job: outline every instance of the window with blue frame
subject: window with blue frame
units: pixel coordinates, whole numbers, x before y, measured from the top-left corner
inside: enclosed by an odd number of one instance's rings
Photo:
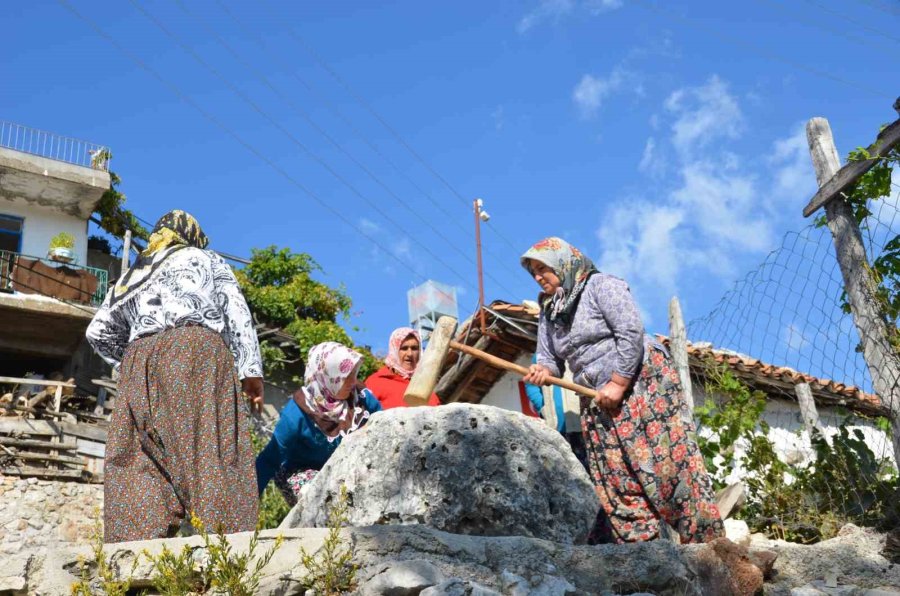
[[[0,251],[8,251],[17,253],[21,251],[24,222],[23,218],[0,213]]]

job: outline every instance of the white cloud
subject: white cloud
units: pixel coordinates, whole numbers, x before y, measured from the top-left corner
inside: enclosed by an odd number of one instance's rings
[[[524,34],[537,25],[548,20],[555,21],[564,16],[569,14],[574,10],[576,3],[574,0],[541,0],[536,8],[525,15],[518,23],[517,29],[520,34]]]
[[[639,171],[650,175],[655,178],[662,176],[666,171],[668,164],[665,158],[658,149],[655,137],[649,137],[646,142],[638,167]]]
[[[583,116],[588,117],[594,116],[601,107],[605,99],[615,92],[621,89],[629,76],[621,67],[615,67],[607,77],[597,77],[586,73],[575,87],[572,96],[573,100]]]
[[[785,210],[774,210],[773,200],[798,190],[804,184],[801,143],[795,131],[774,143],[770,155],[749,157],[735,152],[732,141],[740,139],[746,126],[739,102],[722,79],[713,76],[701,85],[676,90],[663,103],[671,124],[667,135],[661,127],[647,140],[637,169],[648,177],[645,191],[637,196],[627,196],[606,210],[596,233],[602,247],[598,263],[603,269],[628,279],[637,295],[657,301],[678,293],[679,286],[733,278],[744,256],[762,254],[775,246],[779,220]]]
[[[790,351],[798,352],[810,344],[809,340],[799,327],[793,323],[784,328],[783,337],[784,342]]]
[[[762,251],[774,244],[773,232],[769,218],[759,209],[758,200],[759,196],[753,175],[732,171],[713,162],[698,162],[683,163],[681,169],[682,185],[671,194],[671,199],[677,204],[683,206],[690,215],[693,224],[703,235],[703,241],[712,244],[718,243],[742,250]]]
[[[504,117],[504,106],[499,104],[491,114],[491,116],[494,122],[494,127],[496,131],[501,131],[505,124]]]
[[[563,18],[571,15],[577,11],[582,11],[594,16],[617,9],[623,6],[623,0],[584,0],[580,2],[576,0],[539,0],[538,5],[520,19],[517,25],[517,31],[521,34],[525,34],[535,27],[546,22],[558,22]]]
[[[405,260],[411,259],[412,255],[411,244],[409,237],[403,237],[392,244],[391,249],[392,253],[398,257]]]
[[[361,218],[358,222],[358,227],[364,232],[371,235],[375,234],[380,233],[382,229],[380,225],[370,220],[365,218]]]
[[[666,99],[665,108],[676,117],[672,127],[673,136],[672,142],[676,149],[683,153],[695,152],[705,148],[713,142],[724,138],[729,139],[737,138],[743,129],[743,116],[736,98],[730,93],[726,84],[718,77],[713,75],[706,84],[698,87],[684,88],[675,91]]]
[[[816,184],[815,173],[812,165],[804,125],[797,126],[794,132],[789,136],[775,141],[769,163],[775,170],[772,191],[774,197],[783,201],[787,204],[800,207],[816,192]]]

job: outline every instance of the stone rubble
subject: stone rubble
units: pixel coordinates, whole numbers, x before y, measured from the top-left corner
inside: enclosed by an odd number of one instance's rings
[[[0,476],[0,556],[5,559],[9,555],[26,551],[31,552],[52,547],[89,542],[94,532],[95,524],[103,505],[103,485],[44,480],[11,476]]]

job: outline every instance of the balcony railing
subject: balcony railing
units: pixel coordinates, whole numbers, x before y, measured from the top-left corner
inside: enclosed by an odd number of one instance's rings
[[[65,301],[77,302],[99,306],[105,298],[108,288],[108,272],[102,269],[59,262],[44,258],[25,255],[13,252],[0,250],[0,291],[41,295]]]
[[[0,146],[10,149],[80,166],[104,171],[108,171],[110,153],[108,148],[81,140],[52,133],[8,122],[0,121]]]

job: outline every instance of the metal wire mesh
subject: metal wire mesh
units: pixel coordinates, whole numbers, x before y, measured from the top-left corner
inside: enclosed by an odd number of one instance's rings
[[[812,224],[784,235],[779,247],[769,253],[760,265],[735,283],[708,314],[687,323],[688,339],[694,344],[707,341],[716,349],[735,352],[773,366],[785,367],[823,379],[852,385],[867,393],[874,393],[871,375],[860,349],[860,338],[851,314],[844,307],[844,285],[829,228]],[[819,503],[805,503],[811,510],[847,512],[851,501],[856,515],[893,519],[898,513],[896,505],[879,493],[881,478],[896,472],[891,436],[882,419],[855,411],[851,399],[843,407],[817,404],[821,430],[836,454],[842,449],[840,461],[830,462],[832,478],[838,479],[820,489]],[[805,428],[794,390],[789,386],[767,389],[768,399],[762,418],[768,425],[768,433],[782,462],[801,467],[817,461],[811,431]],[[900,234],[900,193],[894,192],[891,197],[869,203],[871,214],[861,224],[862,237],[870,264],[880,255],[889,241]],[[799,524],[798,507],[784,513],[786,523]],[[870,463],[857,456],[869,449],[875,458]],[[865,480],[861,465],[878,471]],[[729,481],[738,480],[747,470],[734,470]],[[848,435],[841,436],[841,426]]]

